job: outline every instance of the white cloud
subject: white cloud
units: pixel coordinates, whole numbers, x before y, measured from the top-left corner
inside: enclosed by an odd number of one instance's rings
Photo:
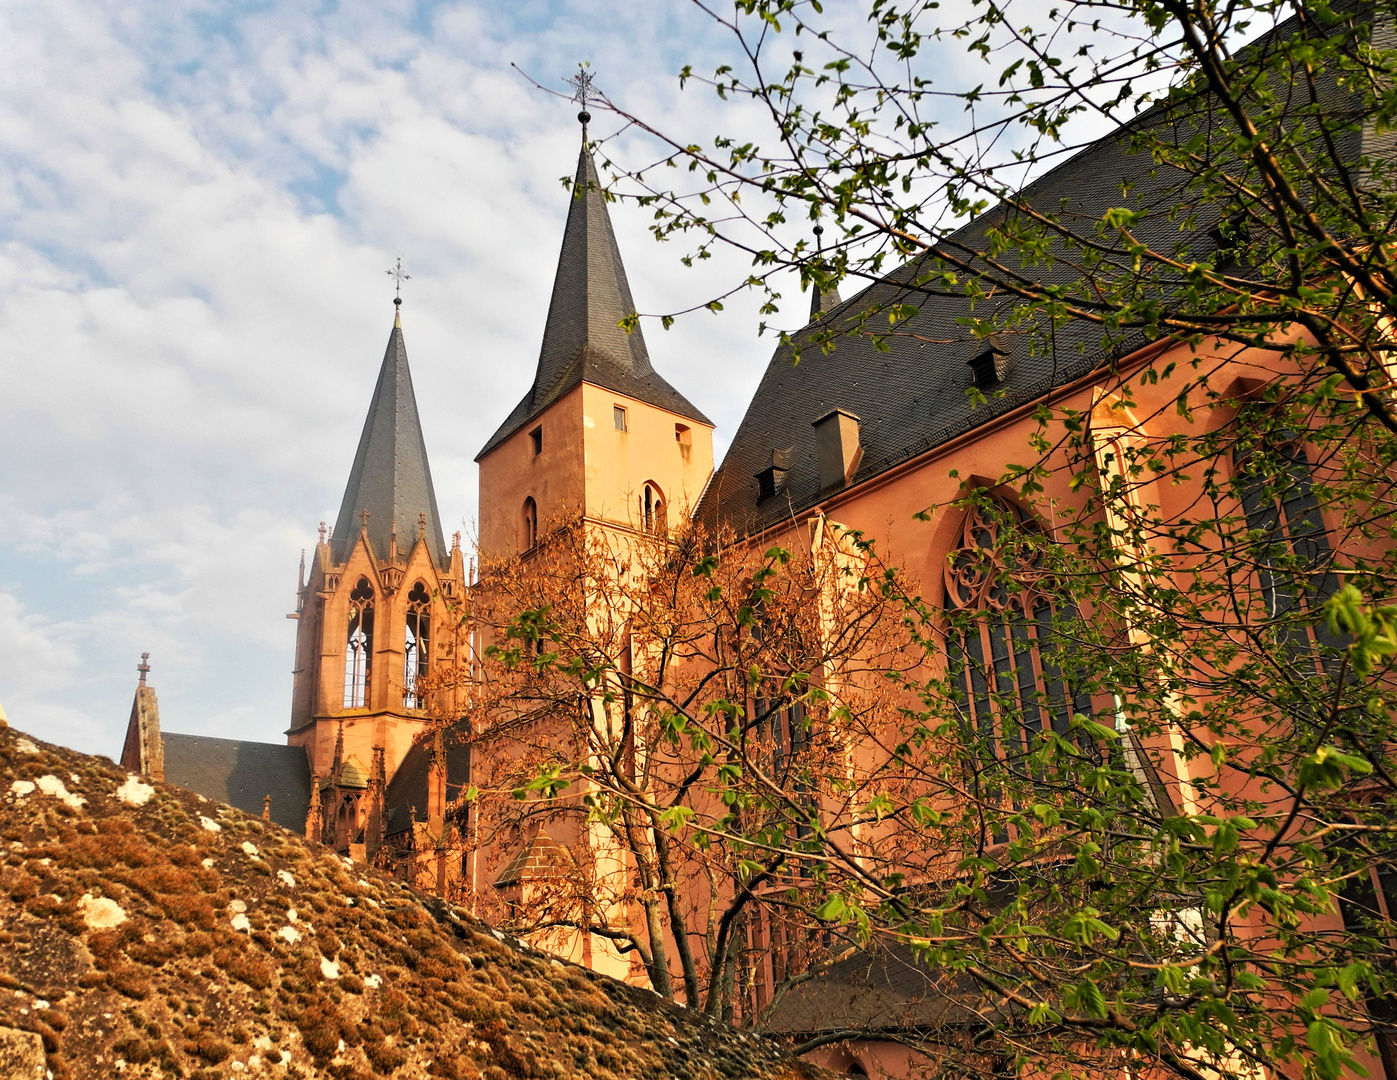
[[[475,516],[475,453],[531,380],[567,203],[557,179],[574,168],[578,136],[573,107],[532,90],[509,65],[555,80],[589,57],[611,95],[686,123],[714,108],[707,97],[678,94],[673,73],[710,45],[703,22],[686,4],[619,9],[604,3],[494,5],[281,4],[245,13],[211,5],[20,0],[0,10],[8,61],[0,71],[0,353],[6,357],[0,447],[0,696],[15,726],[95,752],[118,753],[140,652],[151,651],[167,728],[279,741],[289,712],[293,587],[298,554],[337,507],[391,320],[384,266],[401,250],[413,274],[404,319],[438,494],[448,531]],[[750,313],[722,320],[704,317],[647,333],[657,365],[730,433],[768,354]],[[640,305],[654,312],[704,299],[717,271],[688,272],[647,236],[645,214],[621,208],[613,214]]]

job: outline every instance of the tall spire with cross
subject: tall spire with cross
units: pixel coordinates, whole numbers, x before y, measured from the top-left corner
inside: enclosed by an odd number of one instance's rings
[[[396,521],[426,517],[425,541],[436,567],[445,568],[448,554],[443,535],[398,311],[401,304],[401,286],[411,277],[403,269],[401,255],[387,272],[395,285],[395,320],[334,529],[330,535],[333,562],[344,563],[361,533],[367,536],[376,558],[385,558],[389,549],[391,531]]]
[[[582,381],[591,383],[708,425],[707,418],[653,370],[643,333],[638,326],[628,333],[620,324],[636,310],[607,207],[607,200],[587,137],[590,104],[603,99],[585,62],[567,81],[582,108],[577,117],[583,128],[583,138],[534,383],[528,393],[478,454],[478,461]]]
[[[591,61],[581,61],[578,67],[578,71],[565,80],[575,90],[572,99],[580,105],[578,119],[583,127],[583,141],[585,146],[587,133],[587,125],[592,118],[588,109],[589,100],[595,100],[600,94],[594,88],[594,77],[588,70]]]

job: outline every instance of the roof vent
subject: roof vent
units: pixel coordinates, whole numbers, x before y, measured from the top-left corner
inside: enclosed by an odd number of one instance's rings
[[[794,447],[781,450],[772,450],[770,465],[755,474],[758,484],[758,502],[771,498],[784,489],[786,478],[794,459]]]
[[[1009,349],[1001,334],[993,334],[987,340],[987,347],[968,362],[972,375],[972,384],[976,389],[985,390],[995,387],[1004,381],[1008,374],[1009,360]]]
[[[835,409],[815,420],[812,425],[815,429],[821,491],[844,487],[852,477],[859,463],[862,452],[860,442],[860,420],[856,415],[841,409]]]
[[[1235,267],[1243,249],[1250,239],[1247,220],[1244,214],[1238,214],[1218,224],[1209,234],[1216,250],[1215,261],[1215,268],[1220,271]]]

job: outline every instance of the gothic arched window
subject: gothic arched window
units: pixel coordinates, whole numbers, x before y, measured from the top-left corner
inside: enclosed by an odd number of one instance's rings
[[[361,576],[350,595],[350,615],[348,624],[345,659],[343,708],[367,707],[370,701],[374,619],[373,590],[367,579]]]
[[[538,515],[536,501],[531,497],[527,497],[524,502],[522,518],[523,550],[527,551],[533,549],[538,543]]]
[[[1300,441],[1295,439],[1274,443],[1237,456],[1236,462],[1242,502],[1248,527],[1256,542],[1250,553],[1256,564],[1267,615],[1278,622],[1283,640],[1294,649],[1306,650],[1311,644],[1309,627],[1313,614],[1338,587],[1332,567],[1332,551],[1312,484],[1310,462]],[[1338,647],[1322,626],[1315,628],[1322,644]]]
[[[425,697],[419,690],[418,678],[427,674],[430,664],[430,596],[423,582],[418,581],[408,593],[404,655],[404,705],[408,708],[425,708]]]
[[[1029,751],[1046,719],[1057,732],[1066,734],[1074,712],[1090,712],[1090,697],[1068,683],[1056,659],[1065,645],[1054,621],[1075,616],[1075,609],[1058,607],[1045,588],[1045,576],[1034,561],[1027,564],[1005,543],[1008,532],[1039,533],[1038,526],[1013,504],[997,496],[988,496],[983,504],[972,507],[965,516],[958,548],[950,555],[945,568],[945,607],[952,620],[946,635],[950,677],[965,701],[964,710],[991,752],[1010,763]]]
[[[656,485],[647,482],[640,497],[640,518],[643,531],[662,535],[667,531],[666,513],[663,497]]]

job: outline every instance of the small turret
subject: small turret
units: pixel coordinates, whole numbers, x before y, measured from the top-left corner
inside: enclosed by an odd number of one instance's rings
[[[164,765],[163,744],[160,731],[158,703],[154,687],[147,684],[147,676],[151,669],[149,663],[150,653],[143,653],[137,669],[139,677],[120,761],[122,768],[145,775],[157,781],[164,781]]]

